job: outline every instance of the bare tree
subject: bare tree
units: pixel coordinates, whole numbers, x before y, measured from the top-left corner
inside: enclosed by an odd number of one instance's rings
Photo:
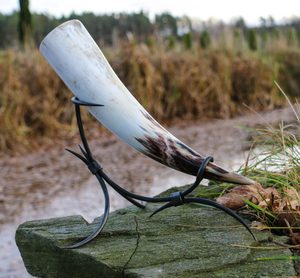
[[[19,16],[18,28],[19,40],[20,44],[23,46],[30,44],[32,36],[32,18],[31,13],[29,7],[29,0],[19,0],[20,9]]]

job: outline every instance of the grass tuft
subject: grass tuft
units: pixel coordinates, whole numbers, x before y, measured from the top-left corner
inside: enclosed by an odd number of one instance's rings
[[[274,231],[284,234],[288,234],[292,236],[295,244],[300,243],[300,235],[298,232],[300,225],[300,148],[299,131],[300,117],[298,104],[293,105],[287,96],[282,90],[279,85],[275,83],[287,100],[295,114],[295,120],[293,124],[288,124],[282,123],[277,127],[269,127],[257,129],[257,135],[254,140],[252,150],[248,160],[241,172],[255,180],[265,189],[260,191],[260,198],[254,198],[253,200],[245,199],[243,200],[250,210],[254,211],[259,220]]]

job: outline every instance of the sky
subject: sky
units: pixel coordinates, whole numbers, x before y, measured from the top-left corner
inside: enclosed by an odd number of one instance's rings
[[[150,0],[109,0],[105,1],[97,0],[30,0],[31,10],[37,12],[45,12],[55,16],[68,15],[73,11],[77,13],[81,13],[85,11],[91,11],[95,13],[130,12],[137,12],[141,10],[148,12],[150,16],[167,11],[176,16],[186,15],[192,18],[207,20],[211,18],[220,19],[226,22],[230,22],[234,18],[241,16],[245,19],[248,24],[259,24],[259,17],[267,17],[271,16],[277,21],[281,21],[285,18],[296,16],[300,17],[300,0],[253,0],[249,1],[237,0]],[[14,10],[18,9],[19,0],[0,0],[0,12],[4,13],[8,13]]]

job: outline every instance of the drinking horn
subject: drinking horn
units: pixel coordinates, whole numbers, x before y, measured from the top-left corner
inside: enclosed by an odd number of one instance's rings
[[[89,103],[101,104],[104,105],[100,107],[94,106],[89,106],[88,111],[102,124],[126,143],[140,152],[161,163],[184,173],[196,176],[199,168],[205,157],[194,150],[179,140],[157,122],[132,95],[116,75],[103,54],[95,42],[81,22],[77,20],[71,20],[62,24],[49,33],[42,42],[40,46],[40,51],[63,81],[79,100]],[[209,163],[206,168],[204,177],[208,179],[238,184],[252,184],[255,182],[246,177],[228,171],[214,163]]]

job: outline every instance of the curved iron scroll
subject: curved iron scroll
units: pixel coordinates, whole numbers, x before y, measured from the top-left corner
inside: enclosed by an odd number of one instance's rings
[[[197,187],[198,187],[203,179],[205,169],[209,162],[213,162],[213,157],[210,156],[206,157],[199,167],[195,182],[187,189],[182,192],[175,192],[166,197],[148,197],[135,194],[124,189],[107,176],[100,165],[93,156],[86,138],[81,117],[80,106],[105,106],[101,104],[90,103],[82,101],[75,97],[72,97],[72,102],[75,106],[75,110],[78,128],[83,147],[79,145],[82,154],[77,153],[69,149],[65,149],[81,160],[88,168],[91,173],[96,176],[97,180],[98,180],[103,192],[105,201],[104,213],[95,231],[91,235],[80,241],[71,245],[62,247],[66,249],[71,249],[80,247],[90,242],[100,234],[106,224],[109,214],[109,209],[110,203],[109,196],[106,184],[108,184],[118,193],[134,205],[140,208],[145,208],[145,206],[138,201],[154,203],[166,203],[150,215],[150,217],[168,208],[190,203],[195,203],[207,205],[221,210],[237,220],[246,228],[256,241],[256,238],[244,220],[236,213],[232,210],[213,201],[208,199],[195,197],[186,197]]]

